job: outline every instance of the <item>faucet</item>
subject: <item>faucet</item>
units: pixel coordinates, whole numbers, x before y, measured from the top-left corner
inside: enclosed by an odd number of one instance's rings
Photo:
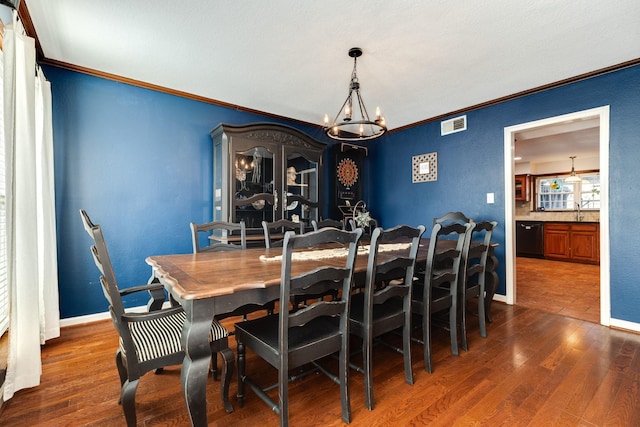
[[[581,204],[578,202],[575,203],[576,209],[576,221],[578,222],[582,221],[583,215],[582,217],[581,208]]]

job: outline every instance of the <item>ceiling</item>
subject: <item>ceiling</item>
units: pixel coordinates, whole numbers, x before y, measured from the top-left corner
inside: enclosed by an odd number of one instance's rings
[[[566,159],[569,166],[569,156],[575,156],[580,159],[599,157],[600,130],[598,117],[583,119],[573,120],[540,127],[518,132],[515,136],[514,151],[515,163],[543,163]]]
[[[26,4],[45,57],[51,61],[59,61],[238,106],[320,125],[326,112],[333,118],[345,99],[353,63],[347,54],[350,47],[361,47],[365,53],[358,60],[358,75],[364,101],[370,112],[379,105],[390,130],[590,72],[640,58],[640,2],[636,0],[561,2],[554,0],[519,1],[507,0],[480,1],[368,0],[337,1],[261,0],[229,1],[218,0],[179,2],[172,0],[62,0],[50,1],[22,0]]]

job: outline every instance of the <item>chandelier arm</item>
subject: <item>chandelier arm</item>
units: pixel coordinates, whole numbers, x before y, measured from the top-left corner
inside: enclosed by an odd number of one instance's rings
[[[359,89],[356,92],[360,112],[362,119],[370,122],[371,121],[366,108],[362,99]]]

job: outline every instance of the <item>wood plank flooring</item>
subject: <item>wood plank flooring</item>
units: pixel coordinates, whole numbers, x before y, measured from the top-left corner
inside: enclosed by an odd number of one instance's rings
[[[407,385],[404,381],[402,356],[383,346],[377,347],[374,356],[375,409],[371,412],[364,407],[363,376],[351,370],[352,426],[466,426],[470,425],[505,426],[638,426],[640,418],[640,335],[607,328],[594,323],[520,306],[510,306],[495,302],[493,306],[494,322],[488,326],[488,338],[482,340],[473,321],[470,333],[470,351],[451,356],[446,332],[436,331],[434,339],[434,374],[425,373],[421,347],[416,344],[412,350],[415,384]],[[85,325],[63,328],[60,338],[52,340],[42,348],[43,372],[40,386],[18,392],[6,405],[0,417],[1,426],[121,426],[125,424],[123,413],[118,403],[119,383],[114,361],[117,336],[110,322],[104,321]],[[137,396],[138,426],[188,426],[189,422],[181,392],[179,367],[166,369],[161,375],[148,374],[141,379]],[[314,374],[290,385],[290,421],[292,426],[342,426],[338,387],[322,374]],[[220,401],[218,383],[208,382],[208,416],[212,426],[262,426],[278,424],[278,417],[248,390],[244,408],[237,407],[235,375],[230,394],[236,411],[227,415]],[[275,370],[248,352],[248,373],[259,374],[268,381],[275,378]]]
[[[596,323],[600,323],[600,267],[596,265],[564,262],[521,257],[516,258],[516,304],[545,311]]]

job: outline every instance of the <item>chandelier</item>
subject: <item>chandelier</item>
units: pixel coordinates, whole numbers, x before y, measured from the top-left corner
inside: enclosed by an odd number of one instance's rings
[[[348,55],[354,59],[354,64],[349,87],[349,92],[345,101],[335,117],[332,123],[329,122],[329,116],[325,114],[324,121],[324,127],[326,135],[332,139],[346,141],[358,141],[374,139],[383,135],[387,130],[384,119],[381,115],[379,106],[375,110],[375,120],[371,120],[363,101],[360,92],[360,85],[357,76],[357,58],[361,56],[363,52],[361,48],[354,47],[349,50]],[[338,118],[344,113],[342,120]]]

